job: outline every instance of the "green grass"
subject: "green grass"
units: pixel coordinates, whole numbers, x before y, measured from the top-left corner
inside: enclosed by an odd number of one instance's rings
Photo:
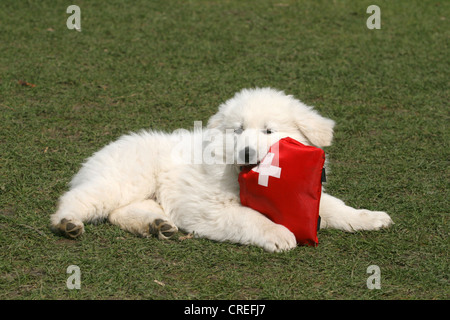
[[[82,32],[66,29],[68,1],[22,1],[4,0],[0,8],[0,100],[1,120],[0,143],[0,299],[449,299],[449,170],[449,65],[448,52],[450,7],[447,1],[220,1],[75,1],[81,9]],[[169,131],[180,127],[192,128],[195,120],[206,121],[220,104],[243,87],[271,86],[293,94],[337,122],[334,145],[326,149],[330,160],[328,192],[343,199],[351,206],[388,211],[396,223],[392,228],[378,232],[345,233],[334,230],[320,230],[318,248],[300,247],[287,253],[269,254],[258,248],[198,239],[163,241],[138,238],[109,224],[88,225],[82,240],[72,241],[55,236],[49,229],[49,215],[54,212],[57,201],[83,160],[105,144],[128,132],[149,127]],[[366,7],[376,3],[381,9],[381,30],[366,29]],[[66,267],[77,264],[81,270],[81,290],[67,290]],[[368,290],[366,268],[377,264],[381,270],[381,290]],[[20,85],[17,81],[25,81],[36,86]]]

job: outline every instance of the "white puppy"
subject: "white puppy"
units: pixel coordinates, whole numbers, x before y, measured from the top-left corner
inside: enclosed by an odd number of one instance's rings
[[[69,238],[76,238],[84,232],[84,223],[106,219],[126,230],[145,237],[155,235],[162,239],[169,238],[179,229],[197,236],[219,241],[228,241],[259,246],[269,251],[280,251],[296,248],[296,238],[286,227],[274,223],[260,213],[240,204],[238,177],[241,165],[256,165],[264,156],[271,145],[280,139],[288,136],[305,144],[320,147],[330,146],[332,140],[334,122],[319,115],[316,111],[290,96],[270,88],[260,89],[243,90],[219,107],[219,111],[211,117],[206,128],[192,131],[178,130],[171,134],[149,131],[124,136],[100,150],[87,160],[70,183],[70,190],[60,198],[57,212],[50,217],[53,228]],[[393,222],[386,213],[351,208],[338,199],[323,193],[320,204],[321,228],[330,227],[347,231],[362,230],[374,230],[389,226]]]

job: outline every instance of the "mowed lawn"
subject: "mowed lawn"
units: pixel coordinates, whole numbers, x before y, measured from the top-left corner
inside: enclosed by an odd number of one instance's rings
[[[227,1],[54,1],[26,1],[4,0],[0,6],[0,299],[449,299],[449,293],[449,69],[450,5],[448,1]],[[334,230],[319,230],[319,247],[300,247],[285,253],[268,253],[259,248],[183,237],[183,233],[169,241],[138,238],[107,223],[86,226],[86,232],[79,241],[67,240],[52,233],[49,228],[49,215],[54,212],[58,199],[84,159],[107,143],[128,132],[148,128],[169,131],[179,128],[192,129],[195,121],[206,122],[220,104],[243,87],[275,87],[295,96],[336,121],[334,145],[326,148],[330,169],[326,190],[355,207],[389,212],[395,223],[390,229],[374,232],[346,233]],[[77,4],[81,10],[81,33],[67,28],[67,6]],[[366,25],[368,5],[377,4],[381,11],[381,29],[369,30]],[[81,288],[70,290],[66,285],[70,265],[79,266],[81,273]],[[368,266],[379,266],[381,289],[367,288]]]

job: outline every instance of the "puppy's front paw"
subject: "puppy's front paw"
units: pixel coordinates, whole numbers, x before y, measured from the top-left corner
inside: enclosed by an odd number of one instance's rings
[[[270,252],[278,252],[290,250],[296,247],[297,245],[296,239],[293,233],[285,227],[281,225],[277,224],[273,224],[270,228],[265,231],[263,243],[261,245],[264,249]]]
[[[379,211],[373,211],[362,209],[364,210],[358,210],[358,214],[361,220],[360,228],[355,228],[355,230],[378,230],[382,228],[386,228],[393,224],[393,222],[389,215],[385,212]]]

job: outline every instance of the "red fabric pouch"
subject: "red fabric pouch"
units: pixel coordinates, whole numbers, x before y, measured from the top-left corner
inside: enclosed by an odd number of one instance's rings
[[[239,175],[240,193],[241,204],[256,210],[265,215],[274,222],[285,226],[295,235],[298,244],[313,246],[318,246],[317,230],[319,221],[319,206],[321,194],[325,154],[322,149],[305,145],[291,138],[285,138],[272,145],[267,154],[258,166],[251,168],[244,168]]]

